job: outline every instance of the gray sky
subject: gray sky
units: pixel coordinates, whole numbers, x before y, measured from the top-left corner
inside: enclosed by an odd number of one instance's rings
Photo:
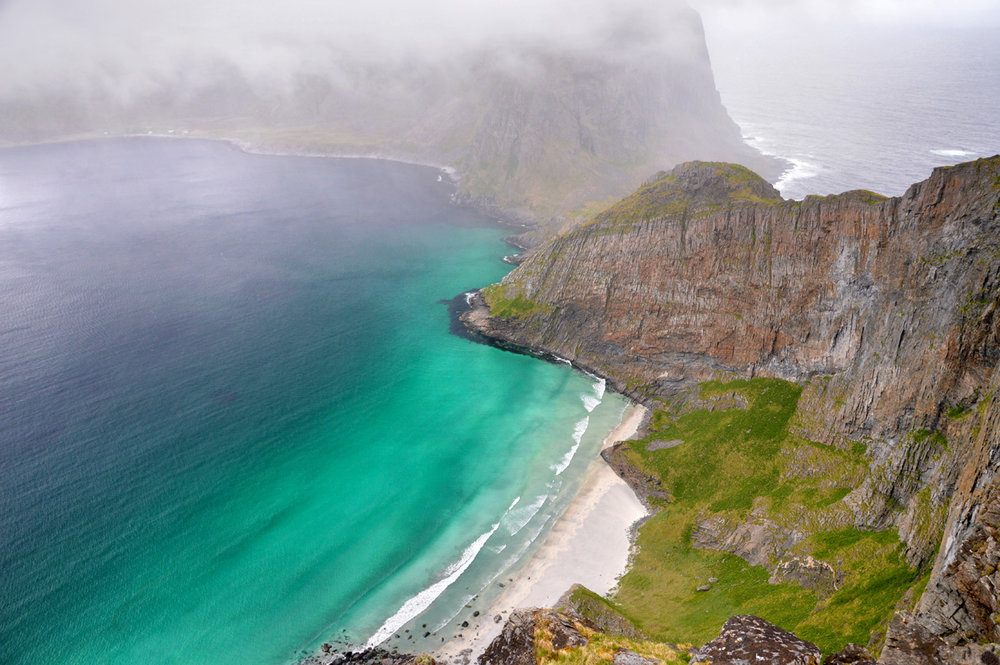
[[[708,29],[730,32],[762,29],[767,30],[769,26],[853,26],[890,27],[981,27],[985,25],[1000,25],[1000,2],[996,0],[688,0],[702,15]]]
[[[121,95],[146,92],[179,75],[197,79],[208,62],[228,62],[245,76],[266,85],[279,85],[293,73],[324,73],[347,52],[354,61],[401,63],[461,57],[468,49],[519,41],[558,44],[561,48],[591,44],[613,19],[641,9],[646,14],[642,22],[669,20],[670,3],[658,0],[371,0],[364,2],[337,0],[59,0],[0,0],[0,93],[52,85],[70,89],[109,85]]]
[[[671,21],[671,2],[659,0],[367,0],[0,0],[0,99],[30,100],[39,90],[71,95],[100,91],[101,97],[122,105],[165,90],[191,90],[223,77],[237,76],[255,88],[278,94],[309,76],[321,76],[336,84],[344,61],[402,67],[456,61],[475,48],[500,60],[510,56],[510,45],[527,43],[590,48],[608,38],[609,26],[617,22],[654,32]],[[766,44],[771,36],[784,31],[832,31],[863,25],[880,27],[1000,24],[1000,0],[689,0],[703,17],[713,60],[719,61],[740,50]],[[671,46],[681,51],[697,45],[678,41]]]

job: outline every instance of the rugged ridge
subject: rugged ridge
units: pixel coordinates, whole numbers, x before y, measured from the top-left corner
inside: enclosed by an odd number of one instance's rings
[[[862,191],[787,202],[754,173],[730,164],[692,162],[663,173],[589,223],[542,246],[499,284],[483,290],[477,309],[465,316],[469,325],[504,342],[556,354],[609,378],[618,389],[650,404],[668,401],[677,409],[696,402],[695,384],[712,378],[774,376],[804,385],[792,427],[805,438],[846,450],[862,448],[870,473],[843,501],[854,527],[873,530],[895,527],[907,545],[906,558],[915,567],[934,567],[929,584],[911,613],[891,623],[882,662],[943,663],[970,644],[998,642],[997,530],[1000,511],[1000,412],[996,397],[1000,382],[1000,156],[940,169],[896,199]],[[941,641],[941,647],[902,655],[917,633]]]

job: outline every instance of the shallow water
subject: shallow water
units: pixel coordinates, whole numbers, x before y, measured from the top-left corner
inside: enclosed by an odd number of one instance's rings
[[[449,333],[447,299],[503,277],[506,229],[448,202],[452,188],[436,169],[376,161],[249,155],[217,141],[127,139],[0,150],[0,493],[0,650],[6,663],[282,663],[333,639],[366,641],[382,626],[394,634],[415,611],[429,606],[415,621],[450,637],[469,604],[486,603],[506,569],[524,554],[572,493],[601,439],[619,420],[625,402],[590,377],[566,367],[472,343]]]

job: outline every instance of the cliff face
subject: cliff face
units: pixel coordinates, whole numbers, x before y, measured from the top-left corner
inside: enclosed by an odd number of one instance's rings
[[[673,407],[694,399],[693,384],[721,376],[776,376],[805,385],[791,428],[804,438],[843,449],[863,449],[870,473],[842,502],[860,529],[897,528],[912,566],[934,566],[931,580],[908,622],[949,643],[998,639],[997,515],[1000,508],[1000,407],[995,396],[1000,385],[1000,157],[937,170],[898,198],[886,199],[866,191],[784,202],[764,181],[744,169],[725,164],[691,163],[661,175],[587,224],[542,246],[500,284],[484,290],[482,304],[466,318],[486,334],[515,344],[548,351],[609,377],[619,389],[645,401],[672,400]],[[904,626],[893,623],[885,653],[891,654]]]

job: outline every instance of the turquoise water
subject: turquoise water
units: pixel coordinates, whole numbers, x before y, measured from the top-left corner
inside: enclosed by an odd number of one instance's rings
[[[90,142],[0,151],[0,566],[0,652],[5,663],[285,663],[329,640],[364,642],[395,616],[385,629],[409,647],[412,631],[433,632],[420,646],[450,637],[475,606],[482,608],[572,494],[603,436],[618,422],[625,402],[593,378],[566,367],[479,345],[450,333],[447,300],[502,277],[505,229],[448,203],[452,188],[436,169],[383,162],[248,155],[219,142],[148,140]]]

